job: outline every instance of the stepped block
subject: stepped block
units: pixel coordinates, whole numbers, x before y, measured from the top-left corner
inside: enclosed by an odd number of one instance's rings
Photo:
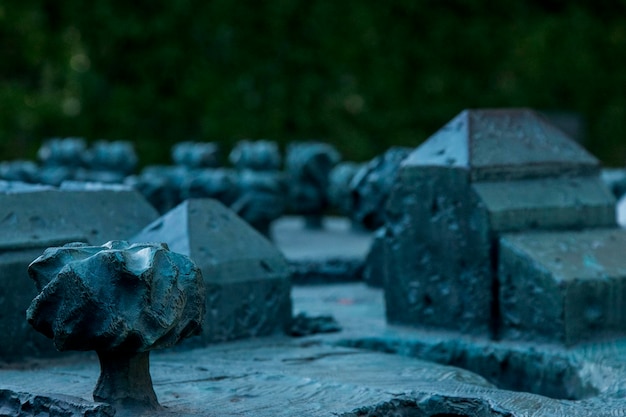
[[[499,279],[501,335],[509,339],[538,340],[572,345],[579,342],[626,335],[626,239],[626,231],[619,229],[596,229],[581,231],[524,233],[505,235],[501,238],[499,246]]]

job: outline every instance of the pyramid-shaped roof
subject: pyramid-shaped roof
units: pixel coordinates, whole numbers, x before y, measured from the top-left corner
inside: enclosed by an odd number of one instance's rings
[[[465,110],[429,138],[408,157],[404,165],[445,166],[469,169],[474,181],[508,178],[522,178],[558,175],[565,173],[583,174],[597,172],[599,168],[599,161],[563,132],[533,110],[523,109],[487,109]]]
[[[273,244],[232,211],[214,199],[188,199],[149,225],[130,240],[134,242],[165,242],[172,251],[187,255],[199,266],[203,273],[206,282],[234,282],[243,280],[286,279],[289,274],[287,262],[282,254]]]

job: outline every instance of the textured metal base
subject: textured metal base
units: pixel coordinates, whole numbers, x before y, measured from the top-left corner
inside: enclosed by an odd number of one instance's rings
[[[559,346],[490,341],[485,339],[462,337],[455,333],[433,332],[385,324],[382,292],[361,284],[295,287],[293,293],[295,311],[305,311],[311,315],[332,314],[343,328],[342,332],[315,335],[303,338],[273,337],[234,342],[188,351],[153,352],[151,356],[151,372],[157,397],[165,409],[151,416],[336,416],[386,416],[399,415],[432,417],[440,415],[469,416],[582,416],[594,417],[623,415],[626,405],[623,394],[626,390],[626,340],[564,348]],[[43,395],[58,393],[89,399],[98,374],[97,359],[83,356],[73,361],[41,363],[28,370],[0,369],[1,387]],[[115,416],[125,415],[122,409]]]

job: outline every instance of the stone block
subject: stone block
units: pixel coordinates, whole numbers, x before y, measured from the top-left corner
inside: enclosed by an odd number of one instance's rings
[[[46,357],[59,355],[48,338],[35,331],[26,321],[26,311],[31,302],[38,292],[32,280],[27,273],[27,267],[33,260],[42,254],[44,248],[10,251],[0,250],[0,333],[2,340],[0,347],[0,360],[10,362],[21,360],[25,357]]]
[[[22,248],[44,247],[75,241],[85,241],[87,237],[85,231],[80,229],[69,214],[64,214],[64,208],[67,209],[66,201],[58,190],[51,189],[25,188],[18,191],[0,193],[0,250],[16,250]]]
[[[478,199],[488,212],[490,230],[494,233],[500,233],[533,229],[577,229],[597,227],[612,227],[616,226],[615,213],[615,199],[597,175],[582,177],[548,178],[527,180],[473,183],[472,188],[477,195]]]
[[[626,252],[626,231],[619,229],[597,229],[581,231],[545,232],[506,234],[500,239],[498,268],[500,303],[499,308],[501,320],[500,327],[501,336],[511,339],[536,340],[563,343],[567,345],[626,334],[626,264],[623,257]]]
[[[148,224],[158,218],[158,213],[140,193],[129,187],[125,188],[118,186],[109,186],[91,188],[87,187],[83,190],[72,189],[59,191],[60,195],[56,201],[49,203],[59,206],[60,215],[72,220],[84,233],[89,244],[99,245],[114,240],[124,240],[139,232]]]
[[[182,203],[145,228],[130,240],[137,242],[155,241],[167,243],[171,250],[188,256],[201,268],[205,281],[207,306],[202,335],[188,340],[183,344],[194,345],[265,335],[287,330],[291,321],[291,304],[289,267],[284,257],[273,244],[234,213],[216,200],[208,199],[190,199]]]
[[[129,188],[100,187],[91,188],[87,187],[83,189],[72,188],[63,190],[34,187],[22,187],[0,193],[0,249],[14,250],[20,248],[45,247],[58,245],[73,241],[79,241],[95,244],[101,244],[110,240],[125,239],[135,234],[158,217],[156,210],[137,192]]]
[[[374,287],[382,288],[384,284],[384,275],[385,277],[384,264],[386,257],[385,252],[386,248],[385,241],[385,237],[387,233],[387,229],[383,226],[374,232],[372,242],[364,263],[362,275],[363,275],[363,281],[368,285]]]
[[[614,197],[600,179],[599,161],[539,115],[528,109],[465,110],[428,139],[404,160],[387,205],[387,218],[383,267],[388,321],[428,327],[438,327],[476,334],[488,334],[497,331],[497,315],[498,301],[497,286],[498,238],[502,233],[532,229],[551,230],[564,230],[615,226]]]
[[[418,167],[405,166],[401,169],[399,181],[392,192],[388,206],[388,222],[386,228],[384,258],[384,278],[387,320],[391,322],[430,327],[439,327],[471,333],[485,334],[489,332],[493,299],[492,295],[491,244],[487,212],[471,191],[468,172],[463,169],[450,169],[446,167]]]

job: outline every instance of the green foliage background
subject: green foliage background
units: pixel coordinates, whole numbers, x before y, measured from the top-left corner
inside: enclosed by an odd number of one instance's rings
[[[4,0],[0,5],[0,159],[33,158],[41,140],[54,136],[82,136],[92,141],[99,138],[134,140],[143,163],[169,162],[169,146],[180,140],[219,141],[227,151],[240,138],[269,138],[284,142],[297,139],[320,139],[335,143],[346,159],[367,160],[392,145],[416,146],[464,108],[518,106],[578,112],[587,121],[586,147],[608,165],[625,165],[626,153],[626,0],[550,1],[412,0],[317,0],[215,0],[123,1],[101,0]]]

